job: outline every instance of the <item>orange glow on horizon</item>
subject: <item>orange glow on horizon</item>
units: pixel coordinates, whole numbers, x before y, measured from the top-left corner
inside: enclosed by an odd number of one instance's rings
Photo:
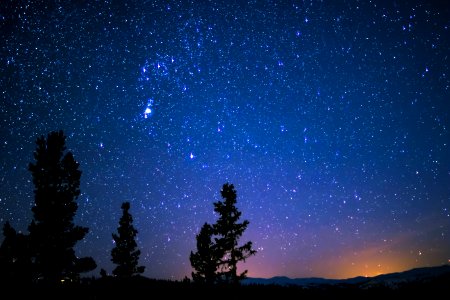
[[[317,260],[315,263],[309,263],[312,267],[305,269],[300,266],[289,266],[284,273],[281,271],[274,273],[272,269],[260,264],[249,262],[239,266],[239,270],[249,269],[248,277],[269,278],[277,276],[285,276],[293,278],[320,277],[330,279],[346,279],[360,276],[371,277],[384,274],[404,271],[416,267],[413,261],[406,259],[401,256],[395,256],[371,257],[369,251],[355,255],[351,255],[337,259],[333,258]]]
[[[369,277],[390,273],[400,272],[415,268],[429,266],[434,266],[444,264],[446,260],[442,260],[431,254],[427,257],[423,257],[423,253],[419,251],[415,252],[397,248],[393,245],[382,244],[379,246],[373,246],[369,248],[357,251],[351,250],[342,250],[342,252],[314,258],[306,263],[299,261],[286,263],[281,266],[260,257],[251,258],[247,263],[238,265],[239,270],[249,269],[248,277],[269,278],[276,276],[286,276],[292,278],[297,278],[318,277],[332,279],[346,279],[360,276]]]

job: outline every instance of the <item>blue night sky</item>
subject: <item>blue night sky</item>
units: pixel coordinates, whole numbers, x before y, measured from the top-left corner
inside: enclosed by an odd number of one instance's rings
[[[111,272],[110,252],[113,246],[111,234],[117,230],[121,202],[130,201],[147,277],[180,279],[191,274],[189,252],[195,249],[195,237],[204,221],[214,222],[213,202],[219,200],[222,183],[233,182],[238,193],[238,206],[250,224],[241,242],[252,240],[258,253],[245,264],[251,277],[291,276],[340,278],[399,271],[415,267],[447,264],[450,260],[450,70],[450,8],[444,1],[77,1],[4,1],[0,5],[0,224],[8,220],[17,229],[25,232],[32,219],[33,187],[27,166],[32,160],[36,137],[61,128],[66,134],[68,147],[74,154],[83,172],[76,223],[90,228],[90,232],[76,247],[79,256],[93,256],[99,267]]]

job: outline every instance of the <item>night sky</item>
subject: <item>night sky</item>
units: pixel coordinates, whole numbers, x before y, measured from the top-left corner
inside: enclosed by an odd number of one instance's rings
[[[76,223],[90,228],[90,233],[75,247],[79,256],[94,256],[99,268],[112,272],[110,253],[113,246],[111,234],[117,230],[122,201],[130,201],[142,255],[140,261],[146,268],[144,275],[155,278],[180,279],[191,274],[189,252],[195,249],[195,237],[203,223],[216,221],[212,203],[220,199],[220,189],[226,181],[234,184],[238,194],[238,207],[250,224],[241,242],[252,240],[258,253],[245,264],[251,277],[289,276],[342,278],[399,271],[417,267],[450,263],[450,33],[450,10],[446,1],[133,1],[4,1],[0,5],[0,223],[9,220],[16,229],[25,232],[32,219],[33,187],[27,166],[32,160],[36,137],[61,129],[68,135],[67,144],[83,171]]]

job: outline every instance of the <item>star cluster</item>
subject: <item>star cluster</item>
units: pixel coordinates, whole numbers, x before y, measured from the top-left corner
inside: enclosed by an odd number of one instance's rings
[[[117,229],[121,202],[130,201],[147,277],[180,279],[190,274],[189,252],[195,249],[195,237],[204,221],[215,222],[212,202],[219,200],[222,183],[230,182],[236,185],[239,207],[250,224],[243,238],[252,241],[259,253],[245,264],[250,276],[317,276],[338,278],[398,271],[414,267],[448,263],[450,259],[450,200],[449,5],[433,1],[212,1],[3,1],[0,7],[0,96],[0,219],[25,232],[32,218],[33,188],[27,166],[32,160],[35,138],[61,128],[66,133],[68,146],[81,165],[82,179],[76,222],[91,229],[87,237],[77,245],[77,253],[93,256],[99,266],[111,272],[110,251],[113,246],[111,234]]]

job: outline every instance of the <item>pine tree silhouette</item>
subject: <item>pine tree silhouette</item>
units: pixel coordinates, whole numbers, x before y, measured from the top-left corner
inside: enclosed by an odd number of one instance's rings
[[[218,275],[226,282],[233,284],[238,284],[240,280],[246,278],[247,270],[238,275],[237,272],[237,265],[239,261],[244,261],[251,256],[256,254],[256,250],[252,250],[252,242],[248,241],[243,246],[238,246],[239,239],[243,234],[249,224],[249,220],[245,220],[241,223],[238,222],[242,213],[236,208],[237,199],[237,195],[233,185],[227,183],[222,186],[221,195],[224,201],[219,201],[214,203],[214,211],[219,214],[219,218],[214,225],[214,231],[217,236],[215,239],[218,251],[222,256],[219,267],[220,271]]]
[[[215,283],[216,279],[216,272],[220,256],[218,256],[217,250],[215,245],[212,240],[212,237],[214,233],[214,228],[206,222],[202,227],[199,234],[196,236],[197,244],[197,252],[193,253],[191,250],[190,256],[190,260],[191,264],[195,271],[196,272],[192,272],[192,277],[195,283],[204,283],[209,285]]]
[[[74,225],[73,220],[78,207],[76,200],[80,194],[80,181],[81,171],[71,152],[66,152],[65,142],[66,138],[63,131],[49,133],[46,140],[43,135],[36,140],[37,147],[34,153],[35,163],[29,163],[29,169],[32,174],[34,186],[35,204],[32,210],[35,218],[29,226],[30,240],[33,252],[36,275],[36,280],[51,283],[56,283],[68,280],[72,281],[79,279],[79,273],[89,271],[96,268],[96,264],[92,258],[77,258],[73,249],[76,243],[84,238],[88,232],[88,228]]]
[[[219,201],[214,203],[214,211],[219,214],[219,218],[215,224],[211,225],[205,223],[202,227],[200,233],[196,236],[197,242],[197,252],[190,254],[190,261],[193,268],[192,277],[195,282],[205,283],[209,284],[219,282],[238,284],[240,280],[246,277],[247,270],[238,275],[237,272],[237,265],[239,261],[244,261],[251,256],[256,254],[256,250],[252,250],[252,242],[246,242],[243,246],[238,246],[239,239],[243,234],[249,224],[248,220],[238,223],[241,213],[236,207],[237,199],[236,191],[233,185],[227,183],[223,185],[221,192],[224,201]]]
[[[137,245],[135,238],[138,232],[132,225],[133,221],[132,216],[129,212],[130,206],[130,202],[124,202],[121,207],[123,211],[123,214],[119,221],[118,234],[111,234],[115,243],[115,247],[111,250],[112,262],[118,266],[113,270],[113,274],[117,277],[122,278],[129,278],[133,276],[138,275],[144,272],[145,268],[144,266],[137,266],[140,254],[140,250],[136,249]]]
[[[6,222],[3,227],[3,231],[4,239],[0,247],[0,283],[31,283],[32,268],[31,261],[31,255],[29,245],[28,237],[20,233],[17,233],[15,229],[11,226],[9,222]]]

